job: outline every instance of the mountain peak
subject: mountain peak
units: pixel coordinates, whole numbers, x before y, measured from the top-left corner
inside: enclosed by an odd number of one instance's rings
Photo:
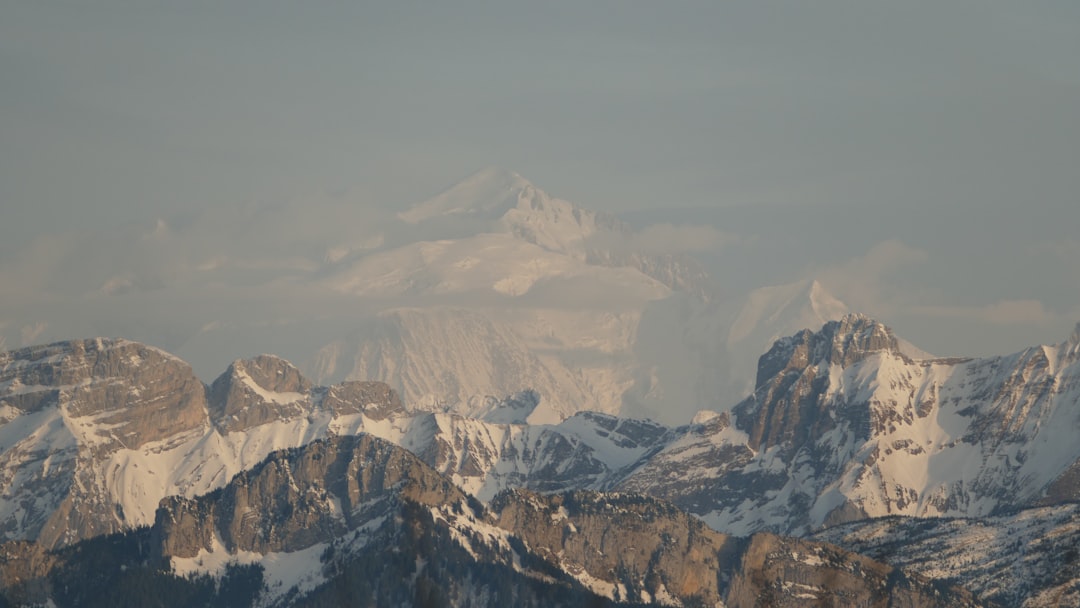
[[[408,210],[398,214],[399,218],[407,223],[414,224],[439,217],[452,216],[477,217],[483,219],[496,219],[508,210],[518,205],[520,194],[536,187],[516,172],[496,167],[487,167],[474,173],[428,200],[413,206]]]
[[[862,313],[849,313],[837,321],[831,321],[824,326],[821,333],[827,338],[831,338],[831,348],[828,353],[829,361],[845,367],[869,354],[880,351],[900,352],[899,344],[891,329]]]
[[[787,284],[759,288],[750,293],[729,332],[728,343],[730,349],[745,344],[755,351],[760,352],[782,336],[792,334],[802,329],[817,329],[828,321],[840,319],[849,312],[847,306],[827,291],[818,280],[804,280]]]
[[[823,364],[847,367],[878,351],[901,353],[900,344],[890,328],[862,313],[848,313],[838,320],[829,321],[816,333],[809,330],[804,330],[794,335],[776,340],[772,347],[759,360],[755,387],[759,388],[784,370]]]
[[[225,432],[240,431],[276,420],[286,419],[306,414],[309,406],[312,385],[292,363],[273,355],[260,355],[251,359],[234,361],[224,373],[216,379],[210,387],[208,409],[213,421]]]

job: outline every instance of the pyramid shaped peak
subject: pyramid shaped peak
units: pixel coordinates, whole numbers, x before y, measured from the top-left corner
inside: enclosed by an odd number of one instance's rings
[[[825,320],[838,318],[849,312],[847,306],[830,292],[818,280],[810,280],[807,292],[811,307],[820,318]]]
[[[473,217],[493,219],[498,217],[507,210],[516,206],[522,193],[538,191],[536,187],[516,172],[493,166],[477,171],[431,198],[414,206],[398,215],[403,221],[414,224],[427,220],[448,216]]]
[[[296,367],[286,360],[274,355],[260,355],[252,358],[235,360],[210,386],[208,394],[208,409],[211,419],[222,431],[229,432],[240,431],[276,420],[286,420],[306,413],[310,403],[310,393],[313,386]]]
[[[728,340],[729,349],[741,345],[754,349],[767,348],[778,338],[795,333],[803,329],[818,329],[827,322],[841,318],[850,311],[845,304],[828,292],[819,281],[807,279],[785,284],[763,287],[753,290],[746,298],[729,331]]]
[[[848,313],[840,319],[827,322],[819,331],[803,330],[795,334],[776,340],[768,351],[759,358],[755,391],[787,370],[804,368],[817,365],[836,365],[846,368],[877,353],[886,353],[906,357],[899,341],[889,327],[862,313]]]
[[[298,368],[290,362],[278,356],[270,354],[261,354],[252,358],[235,360],[221,378],[228,378],[231,382],[242,381],[253,383],[258,387],[267,390],[281,393],[296,392],[301,392],[305,393],[311,390],[312,386],[311,382],[305,378]]]

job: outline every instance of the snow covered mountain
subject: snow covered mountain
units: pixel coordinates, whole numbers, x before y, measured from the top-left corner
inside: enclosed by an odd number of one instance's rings
[[[541,495],[519,490],[500,493],[487,507],[470,498],[408,451],[368,435],[339,437],[273,453],[217,491],[192,499],[173,497],[163,501],[152,526],[101,540],[84,541],[62,552],[45,552],[31,543],[8,543],[0,566],[0,597],[9,602],[60,605],[110,605],[114,602],[163,606],[200,604],[277,606],[368,605],[577,605],[618,604],[758,606],[765,597],[772,606],[797,604],[960,606],[982,605],[963,589],[938,584],[831,545],[764,534],[741,540],[708,529],[699,521],[664,502],[642,496],[575,492]]]
[[[412,451],[467,491],[486,500],[507,487],[530,487],[546,491],[605,487],[635,463],[662,446],[671,431],[649,421],[623,420],[599,413],[581,412],[553,426],[523,424],[540,402],[534,392],[485,401],[472,419],[449,413],[405,409],[396,393],[382,382],[347,382],[327,387],[314,386],[286,361],[269,355],[234,362],[209,388],[200,383],[185,363],[161,351],[130,341],[97,339],[53,344],[4,353],[0,359],[0,471],[0,529],[4,540],[31,539],[51,547],[152,523],[159,501],[168,496],[194,497],[216,489],[276,450],[304,445],[317,439],[364,432],[389,440]]]
[[[543,402],[532,390],[476,403],[470,415],[407,406],[386,383],[353,381],[318,387],[285,360],[267,355],[236,361],[209,386],[200,383],[184,362],[157,349],[129,341],[94,339],[32,347],[0,354],[0,529],[4,541],[32,541],[45,548],[76,546],[81,541],[154,524],[163,499],[181,506],[229,486],[278,450],[360,435],[376,437],[406,449],[457,489],[495,506],[502,492],[517,487],[548,493],[594,490],[642,493],[671,501],[722,532],[744,536],[763,531],[803,534],[847,523],[827,539],[889,561],[888,547],[869,521],[901,515],[935,520],[952,561],[936,565],[916,559],[928,538],[902,531],[880,533],[916,543],[893,562],[938,579],[970,581],[982,597],[1026,600],[1070,593],[1076,577],[1034,581],[1023,593],[1007,595],[985,582],[1003,566],[989,556],[967,552],[969,534],[950,518],[977,518],[997,533],[1030,535],[1024,568],[1046,562],[1074,526],[1067,504],[1080,500],[1080,448],[1072,441],[1080,427],[1080,328],[1063,343],[987,359],[911,359],[888,327],[859,314],[781,339],[760,359],[756,392],[728,413],[703,412],[680,428],[593,412],[578,412],[555,424],[528,423]],[[298,530],[344,533],[335,514],[344,512],[333,497],[300,493],[287,513],[312,515]],[[590,593],[627,599],[612,579],[562,563]],[[245,549],[289,565],[316,558],[290,540],[286,544]],[[454,519],[452,507],[434,518]],[[642,586],[653,598],[661,587]],[[1009,514],[1027,507],[1023,518]]]
[[[428,200],[415,205],[398,215],[400,219],[411,224],[453,216],[478,216],[483,219],[494,220],[502,216],[507,210],[516,206],[523,195],[532,185],[517,173],[494,167],[486,167]]]
[[[588,239],[602,233],[629,235],[632,231],[630,227],[613,217],[581,208],[567,201],[550,196],[517,173],[494,167],[481,170],[436,196],[399,214],[399,218],[410,224],[432,223],[436,225],[463,219],[477,221],[477,232],[507,232],[519,239],[539,246],[550,251],[582,257],[588,248]]]
[[[708,226],[654,224],[637,227],[550,195],[513,172],[487,168],[427,201],[396,214],[357,193],[327,193],[298,200],[261,201],[196,211],[142,225],[108,228],[59,240],[57,249],[27,252],[26,271],[7,276],[38,276],[31,259],[40,256],[51,277],[33,283],[49,288],[40,305],[9,306],[0,319],[0,342],[11,348],[74,336],[121,335],[165,347],[190,363],[198,377],[207,383],[234,359],[271,351],[294,362],[315,382],[327,384],[353,379],[387,381],[411,404],[426,403],[466,414],[486,399],[531,389],[542,398],[536,420],[555,421],[582,410],[656,419],[671,425],[684,424],[699,408],[726,409],[745,396],[748,374],[763,343],[736,358],[724,346],[742,294],[715,284],[695,255],[729,246],[724,233]],[[467,352],[494,335],[499,344],[465,368],[452,353]],[[785,329],[763,331],[764,336],[790,333]],[[727,369],[737,359],[742,371]]]
[[[411,407],[439,412],[452,410],[472,415],[490,399],[528,389],[542,396],[539,407],[530,412],[533,422],[557,422],[573,414],[581,404],[599,401],[599,396],[585,384],[581,374],[570,369],[556,357],[537,355],[510,324],[473,310],[441,309],[399,309],[379,314],[363,327],[321,348],[311,367],[318,371],[315,379],[320,383],[349,378],[378,378],[400,390]],[[601,402],[605,405],[618,400],[618,395],[610,394]]]
[[[671,425],[685,424],[699,408],[726,410],[751,392],[755,358],[776,338],[841,317],[847,309],[815,281],[756,290],[732,313],[731,302],[721,301],[704,268],[689,255],[634,249],[635,231],[618,220],[550,196],[515,173],[489,168],[400,215],[425,239],[344,260],[319,279],[320,286],[381,309],[320,349],[300,365],[321,384],[351,379],[376,379],[390,383],[408,403],[467,414],[486,398],[532,388],[542,400],[532,422],[555,422],[577,411],[590,410],[635,417],[649,417]]]
[[[709,340],[700,329],[714,330],[718,323],[699,321],[705,305],[712,291],[707,274],[691,257],[625,248],[635,233],[617,219],[551,197],[516,174],[489,168],[400,215],[425,239],[342,260],[317,280],[319,288],[354,298],[375,312],[307,358],[301,366],[320,383],[363,378],[387,381],[410,403],[466,414],[487,398],[532,389],[542,399],[532,421],[555,422],[581,410],[648,415],[670,423],[682,423],[695,411],[687,404],[708,399],[706,365],[693,341]],[[690,306],[699,312],[693,324],[677,325]],[[693,367],[699,375],[684,383],[685,370]],[[672,335],[655,346],[648,339]],[[649,358],[663,349],[663,357]]]
[[[320,388],[287,362],[271,355],[237,361],[208,388],[201,384],[182,361],[155,349],[125,341],[87,340],[5,352],[0,363],[2,482],[0,527],[6,539],[35,539],[52,546],[149,523],[159,500],[168,495],[195,496],[218,487],[272,451],[332,436],[367,432],[407,448],[470,493],[486,500],[505,488],[631,490],[663,497],[704,518],[717,529],[744,534],[762,530],[802,533],[830,523],[899,514],[922,516],[985,516],[1007,508],[1077,499],[1080,451],[1070,439],[1080,427],[1080,338],[1078,333],[1063,344],[985,360],[914,360],[902,353],[890,329],[865,317],[853,315],[779,341],[760,361],[757,392],[729,413],[698,416],[692,424],[676,428],[594,412],[577,413],[555,424],[529,424],[544,403],[534,391],[476,402],[470,416],[403,405],[389,385],[354,381]]]
[[[858,521],[825,529],[813,535],[814,539],[832,543],[933,579],[959,581],[982,600],[1004,606],[1022,606],[1026,608],[1051,608],[1080,605],[1080,504],[1069,503],[1021,510],[1017,512],[984,518],[916,518],[899,516]]]
[[[914,360],[905,354],[889,328],[866,317],[851,314],[815,333],[807,331],[778,341],[760,360],[756,392],[733,409],[732,417],[721,416],[691,430],[632,474],[620,487],[666,497],[699,515],[718,529],[739,533],[767,529],[801,534],[822,526],[869,517],[904,515],[924,517],[980,517],[1042,501],[1076,499],[1079,445],[1073,440],[1080,430],[1080,331],[1060,345],[1035,347],[1009,356],[967,360],[947,359]]]

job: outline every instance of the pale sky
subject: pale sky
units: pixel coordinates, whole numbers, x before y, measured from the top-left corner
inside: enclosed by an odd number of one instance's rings
[[[73,233],[108,235],[113,226],[142,225],[245,205],[274,204],[348,192],[350,204],[378,211],[405,208],[486,165],[514,169],[547,191],[585,207],[670,223],[706,222],[746,238],[737,258],[721,248],[712,258],[717,278],[742,288],[819,275],[853,307],[869,308],[926,350],[958,354],[985,354],[1064,338],[1080,315],[1080,4],[1075,1],[863,2],[267,2],[9,2],[0,5],[0,276],[0,322],[13,315],[13,294],[50,288],[11,268]]]

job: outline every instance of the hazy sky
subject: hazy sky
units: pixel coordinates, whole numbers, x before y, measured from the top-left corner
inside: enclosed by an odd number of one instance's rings
[[[679,208],[716,208],[727,212],[697,217],[745,230],[760,249],[726,267],[718,251],[719,276],[750,283],[754,258],[777,279],[830,276],[835,291],[929,337],[966,314],[976,316],[999,340],[972,344],[971,351],[1056,339],[1080,314],[1080,6],[1075,0],[1036,2],[505,2],[10,2],[0,8],[0,276],[9,282],[0,293],[45,289],[8,268],[34,248],[48,252],[47,234],[81,234],[208,209],[349,193],[350,205],[397,209],[423,199],[482,166],[498,165],[516,170],[551,193],[590,208],[616,212]],[[815,247],[813,257],[791,243]]]

